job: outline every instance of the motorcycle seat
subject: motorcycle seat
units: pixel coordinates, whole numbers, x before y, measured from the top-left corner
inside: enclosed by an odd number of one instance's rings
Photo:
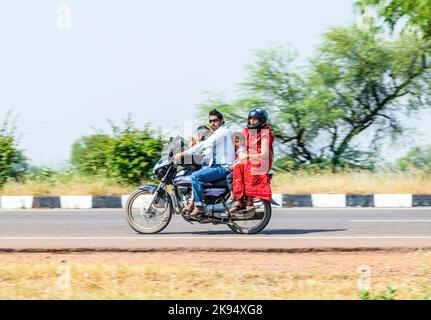
[[[207,183],[212,186],[210,187],[223,188],[228,188],[227,180],[225,179],[220,180]]]
[[[215,181],[204,183],[204,187],[226,188],[228,187],[228,185],[226,179],[222,179],[222,180]],[[175,179],[175,183],[178,185],[189,185],[191,184],[191,180],[190,176],[182,176]]]

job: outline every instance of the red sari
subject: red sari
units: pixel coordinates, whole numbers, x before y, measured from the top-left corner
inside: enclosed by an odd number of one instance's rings
[[[247,128],[243,130],[242,134],[244,138],[247,154],[253,155],[256,154],[261,154],[262,148],[261,139],[267,139],[269,146],[269,159],[263,159],[260,157],[253,159],[244,160],[237,164],[233,169],[233,196],[237,199],[242,199],[247,196],[260,198],[264,200],[270,201],[272,196],[270,181],[268,174],[272,166],[273,160],[273,150],[272,146],[275,138],[273,133],[268,125],[267,125],[260,130],[250,130]]]

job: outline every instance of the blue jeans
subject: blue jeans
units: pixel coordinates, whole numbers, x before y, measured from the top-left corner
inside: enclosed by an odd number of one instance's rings
[[[203,183],[215,181],[220,180],[226,177],[230,172],[229,170],[220,165],[217,165],[209,167],[202,168],[202,169],[191,174],[192,187],[195,206],[203,206],[204,195],[203,190]]]

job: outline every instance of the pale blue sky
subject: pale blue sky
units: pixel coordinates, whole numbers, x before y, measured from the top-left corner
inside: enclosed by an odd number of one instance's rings
[[[154,128],[168,129],[194,117],[197,104],[203,101],[205,91],[222,92],[229,98],[234,97],[237,83],[245,78],[245,65],[253,61],[252,50],[277,45],[292,45],[304,61],[311,56],[322,35],[330,26],[346,25],[355,21],[351,0],[180,0],[147,1],[129,0],[116,1],[100,0],[16,0],[0,2],[0,120],[9,108],[19,115],[18,128],[22,134],[21,145],[34,164],[57,166],[68,159],[71,145],[79,136],[93,133],[92,127],[107,129],[106,118],[119,122],[130,112],[138,125],[150,122]],[[62,31],[57,28],[58,6],[63,4],[71,8],[71,31]]]

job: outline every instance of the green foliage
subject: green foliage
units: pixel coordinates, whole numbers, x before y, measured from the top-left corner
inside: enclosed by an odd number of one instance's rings
[[[394,300],[397,292],[398,290],[397,288],[392,286],[388,286],[382,291],[378,294],[377,299],[382,300]]]
[[[87,174],[104,176],[125,184],[139,184],[143,179],[151,177],[153,168],[155,164],[159,159],[164,142],[162,138],[158,136],[147,126],[143,129],[136,128],[130,118],[124,121],[124,127],[122,128],[111,123],[111,134],[100,132],[93,135],[83,137],[72,146],[71,163],[76,170],[82,173]]]
[[[36,167],[38,166],[30,166],[24,176],[24,180],[29,181],[46,182],[51,185],[55,185],[57,175],[61,174],[60,173],[52,168],[48,166]]]
[[[360,299],[363,300],[370,300],[370,291],[368,290],[360,290]]]
[[[13,179],[17,180],[21,178],[25,172],[27,168],[26,158],[25,157],[22,150],[18,149],[17,144],[17,140],[15,134],[15,127],[10,128],[10,122],[11,112],[9,112],[0,128],[0,187],[9,179]]]
[[[384,138],[391,136],[395,138],[404,132],[400,120],[400,115],[416,111],[425,106],[430,92],[427,80],[430,75],[430,67],[426,53],[426,44],[412,33],[406,33],[393,40],[386,40],[380,28],[370,23],[363,27],[334,28],[327,32],[315,58],[311,60],[307,67],[297,67],[294,63],[294,55],[291,50],[280,48],[257,51],[255,63],[248,67],[249,73],[248,79],[241,85],[242,96],[230,104],[219,97],[209,100],[202,104],[201,109],[202,114],[215,107],[224,113],[228,122],[237,124],[244,127],[246,123],[247,111],[258,105],[267,109],[270,115],[270,124],[276,136],[279,149],[285,158],[275,164],[283,168],[326,168],[335,171],[343,169],[374,169],[375,160]],[[364,141],[370,141],[369,145],[364,145]]]
[[[392,28],[404,17],[407,25],[415,28],[419,30],[426,39],[431,40],[431,0],[357,0],[357,6],[363,10],[368,7],[372,7],[377,9],[377,12],[389,25]]]
[[[422,147],[415,147],[410,150],[405,156],[397,160],[396,165],[397,169],[403,171],[416,170],[420,170],[426,172],[431,173],[431,146],[424,146]]]
[[[153,168],[155,164],[159,159],[164,144],[161,137],[154,137],[154,132],[147,128],[141,130],[134,128],[132,123],[126,123],[126,128],[115,133],[114,138],[110,144],[107,153],[107,158],[106,165],[108,169],[108,176],[120,181],[134,184],[138,184],[143,177],[150,177]]]
[[[359,295],[361,300],[395,300],[396,295],[398,291],[397,287],[391,286],[387,286],[385,289],[375,294],[372,294],[372,292],[368,290],[361,290],[359,291]]]
[[[82,137],[72,145],[72,149],[70,162],[80,173],[92,175],[97,175],[101,173],[105,174],[107,158],[107,148],[112,142],[114,138],[106,134],[100,133]]]

